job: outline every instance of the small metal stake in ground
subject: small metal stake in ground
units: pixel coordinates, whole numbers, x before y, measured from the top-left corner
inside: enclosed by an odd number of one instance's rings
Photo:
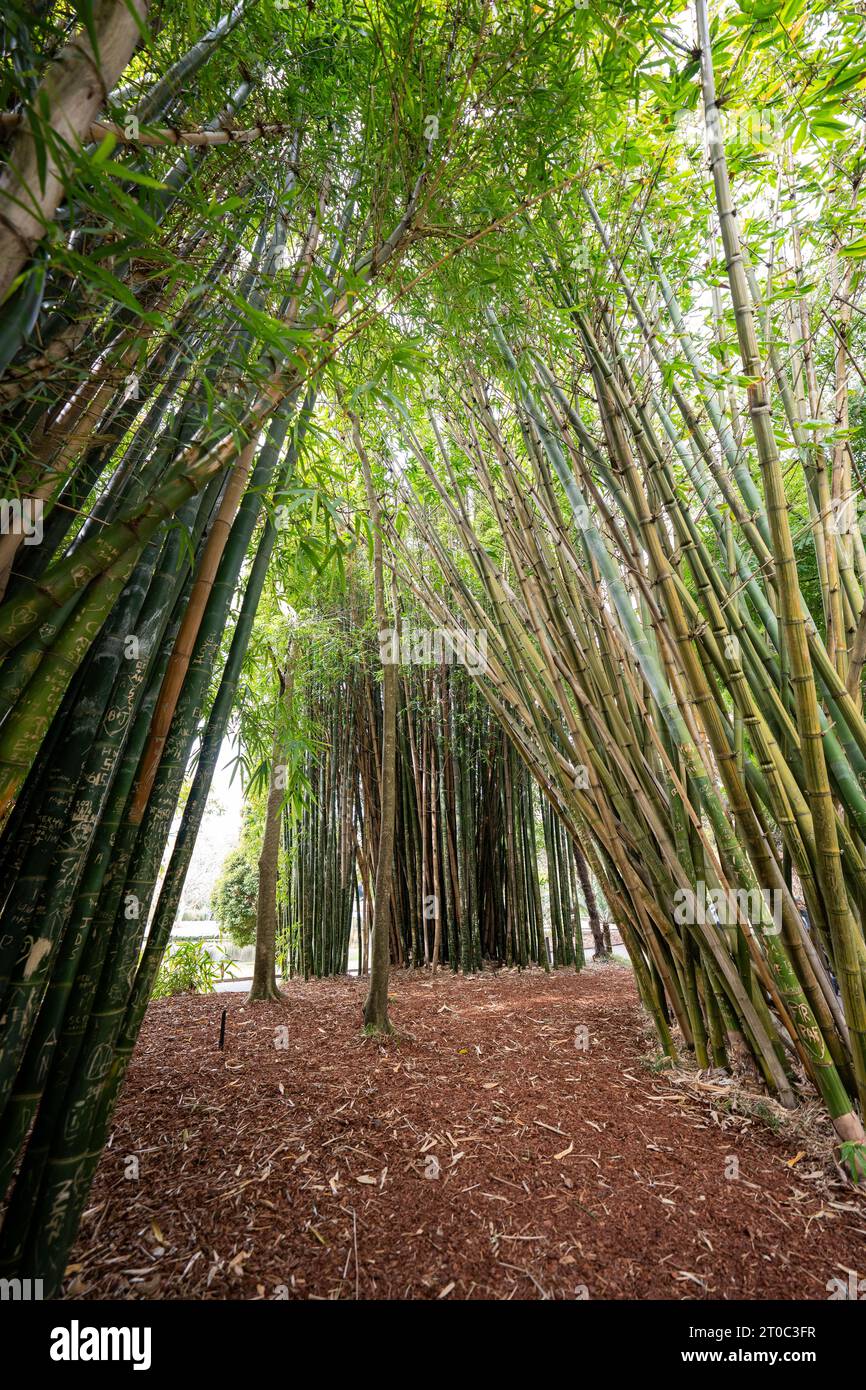
[[[227,1012],[227,1008],[223,1008],[221,1017],[221,1021],[219,1039],[219,1050],[224,1051],[225,1032]]]

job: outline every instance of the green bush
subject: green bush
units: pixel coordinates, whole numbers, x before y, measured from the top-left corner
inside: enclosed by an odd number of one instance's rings
[[[216,981],[226,977],[227,971],[225,961],[218,967],[204,942],[188,940],[168,948],[164,957],[153,989],[152,998],[162,998],[188,992],[199,993],[213,992]]]
[[[256,910],[258,890],[258,869],[243,849],[239,848],[230,853],[224,861],[221,874],[215,885],[211,899],[212,912],[221,932],[239,948],[255,943],[256,930]]]

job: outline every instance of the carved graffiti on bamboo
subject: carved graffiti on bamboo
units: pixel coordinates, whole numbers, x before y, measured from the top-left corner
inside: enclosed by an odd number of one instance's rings
[[[99,1082],[103,1080],[109,1071],[114,1054],[114,1050],[111,1044],[107,1042],[95,1044],[85,1068],[85,1078],[90,1081]]]
[[[37,1080],[41,1086],[48,1074],[52,1057],[57,1041],[57,1034],[53,1026],[40,1049],[36,1070]]]
[[[74,1189],[74,1181],[71,1177],[60,1180],[54,1191],[45,1224],[45,1235],[48,1241],[56,1240],[62,1231]]]

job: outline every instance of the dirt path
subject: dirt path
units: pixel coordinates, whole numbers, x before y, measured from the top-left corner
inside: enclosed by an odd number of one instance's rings
[[[384,1046],[359,1037],[362,983],[343,980],[292,985],[288,1004],[245,1007],[242,994],[159,1001],[149,1011],[75,1254],[69,1294],[93,1298],[510,1298],[828,1298],[827,1282],[850,1268],[866,1274],[866,1203],[849,1188],[831,1182],[809,1151],[791,1168],[795,1145],[758,1121],[715,1111],[704,1096],[648,1069],[646,1039],[629,970],[615,966],[547,977],[543,973],[486,975],[473,980],[396,978],[391,1016],[403,1037]],[[221,1007],[228,1007],[225,1053],[217,1051]],[[578,1048],[581,1027],[589,1030],[588,1050]]]

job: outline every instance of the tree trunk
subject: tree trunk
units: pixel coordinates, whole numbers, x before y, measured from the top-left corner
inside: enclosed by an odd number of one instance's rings
[[[283,725],[283,716],[290,710],[293,685],[291,642],[284,670],[278,671],[280,691],[275,713],[270,778],[262,847],[258,862],[259,875],[254,970],[247,1003],[272,1000],[282,1002],[276,979],[277,888],[278,883],[281,812],[285,788],[285,761],[286,731]]]
[[[374,890],[373,933],[369,987],[363,1013],[365,1029],[376,1032],[392,1032],[388,1016],[388,990],[390,963],[390,938],[394,835],[396,807],[397,679],[398,673],[396,659],[383,662],[383,711],[380,789],[380,828]],[[353,440],[362,468],[373,535],[373,556],[375,609],[380,642],[386,641],[389,634],[385,598],[381,530],[381,514],[368,457],[362,441],[357,416],[350,414]]]

